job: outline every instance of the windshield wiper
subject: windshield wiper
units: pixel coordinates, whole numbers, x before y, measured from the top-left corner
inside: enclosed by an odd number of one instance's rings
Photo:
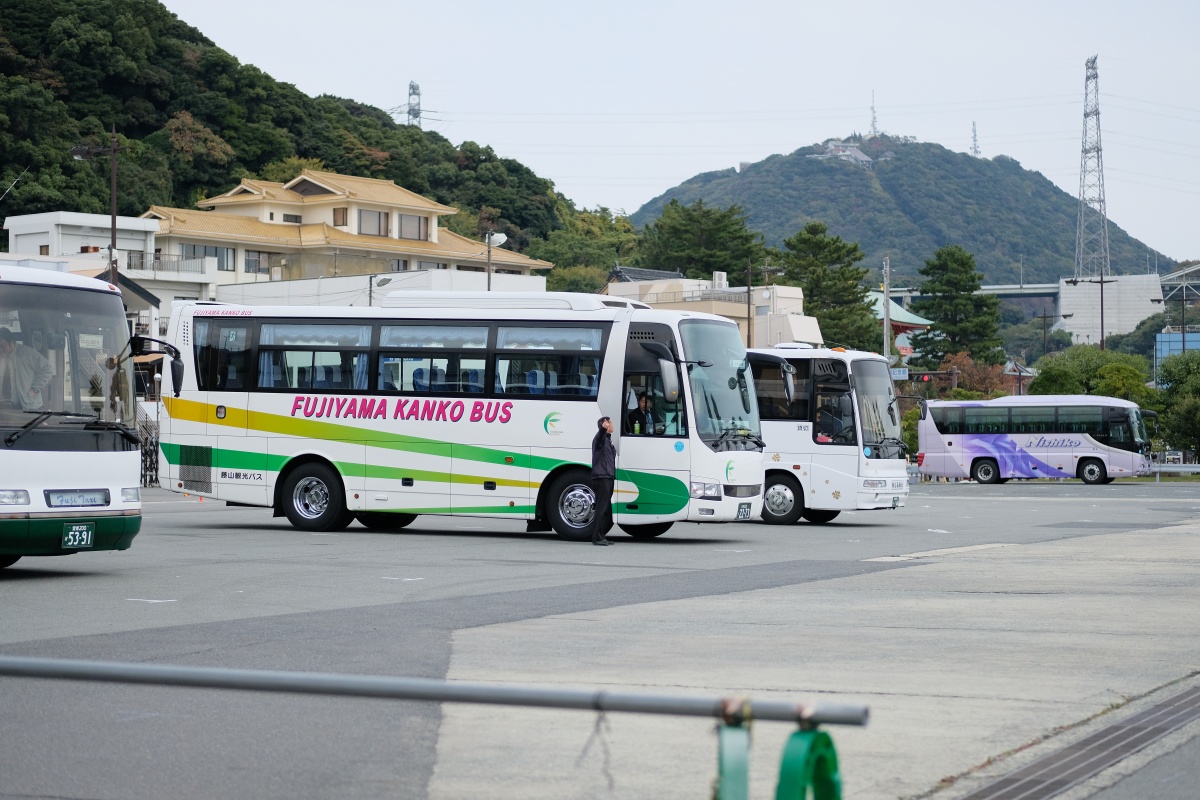
[[[4,442],[7,447],[12,447],[14,443],[26,433],[44,422],[51,417],[59,416],[72,417],[88,417],[92,415],[74,412],[58,411],[47,411],[43,412],[26,412],[29,413],[37,413],[37,416],[19,429],[5,438]]]
[[[106,421],[95,419],[85,423],[84,430],[117,430],[127,441],[139,446],[141,445],[141,438],[139,433],[125,424],[118,421]]]
[[[727,442],[735,440],[745,440],[755,444],[761,448],[765,448],[765,441],[751,431],[734,428],[730,428],[723,431],[713,442],[714,446]]]

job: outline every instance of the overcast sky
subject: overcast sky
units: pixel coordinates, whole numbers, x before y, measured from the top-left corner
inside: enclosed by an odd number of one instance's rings
[[[728,168],[872,127],[872,92],[877,129],[970,153],[974,122],[981,156],[1008,155],[1078,197],[1086,58],[1098,54],[1102,144],[1108,217],[1135,237],[1175,260],[1200,258],[1200,7],[1194,0],[990,2],[741,2],[621,0],[602,2],[365,2],[361,0],[165,0],[165,5],[232,55],[311,95],[333,94],[404,114],[410,80],[419,84],[425,125],[456,144],[472,140],[531,167],[578,206],[629,212],[697,173]],[[1113,265],[1123,272],[1139,265]]]

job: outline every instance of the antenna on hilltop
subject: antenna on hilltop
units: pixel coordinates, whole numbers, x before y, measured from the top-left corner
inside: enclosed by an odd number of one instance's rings
[[[1097,55],[1086,60],[1085,87],[1085,100],[1081,162],[1075,271],[1075,279],[1110,275],[1110,258],[1103,174],[1103,165],[1098,98],[1098,80]]]
[[[873,89],[872,91],[871,114],[871,134],[873,137],[877,137],[879,133],[877,125],[877,121],[875,109],[875,94]]]
[[[391,109],[387,112],[393,115],[405,114],[407,118],[406,124],[422,127],[422,119],[430,119],[438,122],[437,118],[423,116],[421,104],[421,91],[418,83],[410,80],[409,87],[408,104]]]
[[[980,151],[978,143],[976,123],[973,120],[972,125],[972,144],[971,155],[977,158],[980,157]]]

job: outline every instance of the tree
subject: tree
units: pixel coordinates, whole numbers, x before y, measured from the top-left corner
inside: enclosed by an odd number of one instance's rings
[[[1148,365],[1143,357],[1101,349],[1095,345],[1076,345],[1063,351],[1050,354],[1038,360],[1035,366],[1041,373],[1054,365],[1061,366],[1073,373],[1081,387],[1080,391],[1075,393],[1102,394],[1098,390],[1099,371],[1108,364],[1122,364],[1135,370],[1141,377],[1142,382],[1146,381],[1148,374]],[[1042,391],[1036,393],[1050,393]]]
[[[306,169],[317,171],[325,171],[325,167],[321,159],[311,158],[302,158],[295,156],[290,156],[281,160],[267,163],[259,170],[258,175],[262,180],[279,183],[287,183],[300,175]]]
[[[1093,383],[1093,393],[1098,395],[1121,398],[1136,403],[1143,408],[1154,405],[1156,391],[1146,386],[1146,377],[1142,371],[1126,363],[1110,362],[1097,370]]]
[[[1065,363],[1059,362],[1051,362],[1044,366],[1039,367],[1039,374],[1028,384],[1027,393],[1031,395],[1044,395],[1059,394],[1068,395],[1084,393],[1084,384],[1078,372]]]
[[[1110,334],[1106,336],[1106,348],[1113,351],[1136,354],[1149,358],[1153,357],[1157,333],[1161,332],[1165,326],[1171,324],[1170,313],[1160,313],[1151,316],[1140,322],[1134,331],[1124,334]]]
[[[805,313],[818,319],[825,342],[857,349],[879,351],[882,340],[882,328],[868,299],[869,289],[862,283],[869,270],[856,265],[865,257],[857,243],[844,242],[839,236],[830,236],[825,223],[811,222],[784,242],[785,250],[775,252],[777,262],[785,269],[781,282],[803,288]]]
[[[669,271],[676,270],[693,279],[711,280],[713,272],[727,272],[731,283],[745,283],[746,265],[759,263],[764,255],[760,236],[748,229],[745,214],[737,205],[722,209],[708,207],[699,199],[687,207],[673,199],[663,210],[657,221],[646,225],[641,236],[634,265],[644,268]]]
[[[976,362],[966,353],[957,353],[949,356],[938,366],[938,371],[948,371],[953,367],[957,367],[958,375],[957,383],[959,389],[971,392],[977,392],[985,396],[1001,393],[1005,386],[1003,366],[996,364],[985,364]]]
[[[608,278],[608,271],[592,267],[556,267],[548,274],[546,288],[550,291],[557,291],[591,293],[598,293],[606,286]]]
[[[626,216],[614,216],[606,207],[592,211],[564,212],[564,229],[550,232],[547,238],[532,240],[524,253],[530,257],[551,262],[558,268],[587,267],[604,271],[605,277],[613,266],[630,257],[637,247],[637,234]]]
[[[1163,387],[1165,398],[1168,405],[1173,405],[1189,397],[1200,397],[1200,352],[1188,350],[1188,352],[1173,355],[1163,360],[1159,366],[1159,382]]]
[[[1162,417],[1162,426],[1167,440],[1176,447],[1193,451],[1193,453],[1200,454],[1200,397],[1192,395],[1183,398],[1174,404]]]
[[[926,279],[921,285],[921,292],[928,297],[913,302],[912,311],[935,322],[931,328],[910,336],[914,350],[919,356],[919,364],[938,364],[951,353],[968,352],[974,360],[992,364],[1003,363],[1004,355],[998,333],[1000,300],[995,296],[976,294],[982,284],[983,275],[977,270],[973,256],[958,245],[948,245],[938,250],[932,259],[926,261],[920,272]]]

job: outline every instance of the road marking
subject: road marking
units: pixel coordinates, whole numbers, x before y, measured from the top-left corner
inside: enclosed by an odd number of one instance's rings
[[[421,577],[415,578],[404,578],[398,577],[382,576],[382,579],[388,580],[411,581],[417,581],[425,579]]]
[[[127,601],[141,602],[148,603],[165,603],[176,602],[176,599],[159,600],[155,599],[127,598]]]
[[[864,561],[877,562],[889,562],[919,560],[924,558],[961,553],[965,552],[1011,546],[1011,543],[991,543],[984,544],[917,552],[896,556],[889,556],[866,559]]]
[[[942,533],[951,533],[947,530],[941,529],[927,529],[927,532]]]
[[[745,550],[727,549],[719,549],[715,552],[727,552],[738,553],[751,552],[747,549]]]

